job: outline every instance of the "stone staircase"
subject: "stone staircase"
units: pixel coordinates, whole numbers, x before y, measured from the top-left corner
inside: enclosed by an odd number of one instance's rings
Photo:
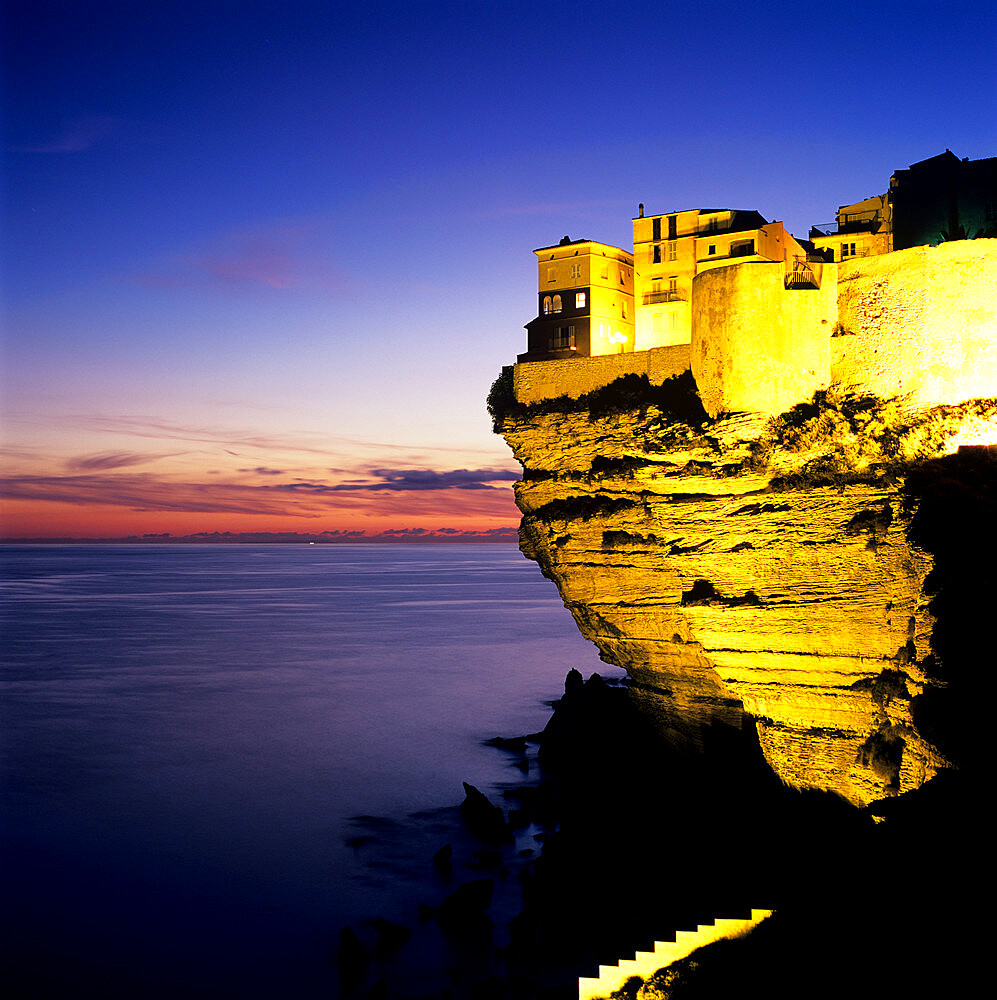
[[[615,965],[600,965],[598,977],[580,977],[579,982],[579,1000],[599,1000],[622,988],[630,977],[637,976],[646,980],[659,970],[689,955],[697,949],[721,939],[735,937],[748,932],[772,914],[772,910],[752,909],[750,919],[718,918],[712,923],[699,925],[695,931],[680,930],[676,932],[674,941],[656,942],[652,951],[638,951],[633,959],[624,959]]]

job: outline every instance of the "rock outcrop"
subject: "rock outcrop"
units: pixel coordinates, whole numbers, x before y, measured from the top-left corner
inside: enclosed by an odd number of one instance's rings
[[[710,727],[755,725],[764,758],[790,786],[832,789],[859,805],[915,788],[953,763],[918,719],[917,704],[944,687],[942,668],[931,642],[935,623],[925,586],[934,559],[907,535],[919,501],[904,489],[907,473],[968,443],[997,441],[997,399],[982,399],[909,411],[896,400],[824,393],[778,417],[750,414],[693,419],[688,408],[690,374],[627,403],[604,406],[605,395],[499,407],[496,425],[525,471],[515,493],[522,513],[521,548],[555,584],[583,634],[596,644],[603,659],[628,670],[636,696],[679,741],[698,745]],[[684,407],[678,411],[667,402],[669,384]]]

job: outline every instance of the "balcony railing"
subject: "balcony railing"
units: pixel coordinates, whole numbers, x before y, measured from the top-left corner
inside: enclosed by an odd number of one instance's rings
[[[665,290],[648,292],[643,295],[643,305],[649,305],[667,302],[686,301],[686,296],[684,292],[670,289]]]
[[[847,217],[840,221],[814,224],[811,228],[811,238],[823,236],[845,235],[849,233],[872,232],[882,223],[882,219],[863,219]]]
[[[788,269],[785,275],[785,289],[819,289],[821,285],[823,262],[811,259],[807,256],[796,256],[787,261]]]

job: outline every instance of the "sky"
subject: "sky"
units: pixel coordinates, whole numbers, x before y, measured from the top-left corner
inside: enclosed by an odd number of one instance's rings
[[[997,7],[962,3],[776,3],[352,2],[4,0],[0,47],[2,149],[0,221],[0,537],[103,537],[231,531],[383,536],[511,537],[518,518],[511,491],[519,466],[490,425],[484,402],[491,381],[526,348],[523,325],[536,315],[536,261],[531,251],[568,235],[630,248],[638,201],[652,214],[704,206],[755,209],[802,237],[843,204],[885,191],[892,171],[950,148],[961,157],[997,156]]]

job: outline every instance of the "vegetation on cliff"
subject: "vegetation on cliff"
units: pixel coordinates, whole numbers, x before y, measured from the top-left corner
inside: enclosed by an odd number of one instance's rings
[[[505,419],[526,420],[539,415],[586,413],[593,420],[625,412],[645,412],[653,406],[674,421],[696,427],[703,425],[709,418],[703,407],[691,372],[687,371],[658,385],[651,385],[647,375],[627,374],[600,388],[575,398],[564,395],[529,404],[516,402],[513,384],[513,368],[508,365],[494,382],[488,396],[487,405],[496,433],[501,433]]]
[[[770,419],[761,437],[750,444],[751,454],[744,471],[768,471],[774,474],[770,484],[773,489],[871,483],[903,475],[911,466],[942,453],[948,441],[960,431],[968,419],[991,417],[997,410],[997,400],[977,400],[915,412],[905,409],[900,399],[883,400],[871,395],[839,394],[831,390],[818,391],[811,400]]]

